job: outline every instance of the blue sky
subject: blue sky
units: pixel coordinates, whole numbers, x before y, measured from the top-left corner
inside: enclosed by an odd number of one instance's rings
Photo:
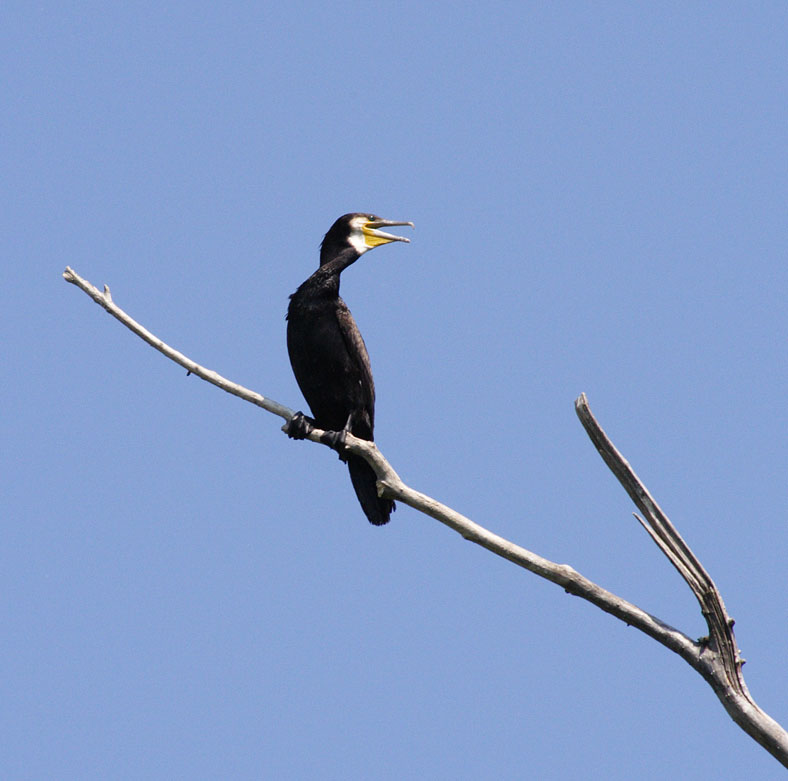
[[[541,778],[783,777],[781,767],[731,722],[710,690],[680,659],[636,631],[402,506],[384,529],[366,524],[342,465],[328,450],[285,439],[278,419],[192,378],[137,339],[59,276],[68,264],[170,344],[204,365],[296,409],[303,407],[284,344],[286,297],[316,268],[318,243],[337,215],[361,209],[416,223],[411,244],[376,249],[343,275],[342,291],[367,341],[378,390],[377,442],[404,480],[538,554],[563,562],[696,638],[705,628],[691,593],[633,519],[629,501],[597,456],[573,413],[580,392],[718,583],[736,625],[750,691],[773,718],[788,723],[786,549],[786,195],[786,7],[783,3],[429,4],[7,3],[0,12],[2,91],[3,401],[3,544],[0,548],[3,774],[6,778]]]

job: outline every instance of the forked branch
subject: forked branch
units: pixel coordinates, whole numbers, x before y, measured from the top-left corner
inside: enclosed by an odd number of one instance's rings
[[[730,619],[715,584],[627,462],[610,441],[591,413],[584,393],[576,401],[576,411],[589,436],[602,457],[644,517],[635,516],[688,584],[698,600],[709,629],[709,636],[697,641],[587,579],[568,565],[554,563],[503,538],[428,496],[416,491],[405,484],[373,443],[347,435],[346,444],[349,450],[364,457],[376,469],[379,493],[406,504],[439,521],[471,541],[512,562],[556,584],[645,633],[679,655],[706,679],[736,723],[788,768],[788,733],[756,705],[746,688]],[[294,411],[205,368],[167,345],[115,305],[106,286],[103,293],[67,267],[63,278],[81,289],[108,312],[149,344],[193,374],[288,421],[294,416]],[[326,432],[314,428],[307,437],[318,444]]]
[[[591,412],[585,394],[581,394],[575,402],[576,412],[588,435],[607,466],[619,481],[644,517],[634,515],[689,586],[698,601],[709,631],[709,635],[696,643],[701,652],[696,663],[687,660],[709,683],[735,722],[788,767],[788,733],[756,705],[745,684],[742,672],[743,661],[737,646],[733,629],[734,621],[728,614],[721,595],[712,579],[626,460],[610,440]]]

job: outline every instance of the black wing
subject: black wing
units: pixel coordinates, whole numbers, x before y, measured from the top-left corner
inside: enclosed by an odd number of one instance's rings
[[[372,439],[374,430],[375,389],[368,353],[362,336],[349,309],[340,297],[336,311],[336,319],[345,348],[349,365],[348,384],[354,386],[348,388],[348,394],[351,399],[353,418],[351,428],[353,434],[365,439]]]

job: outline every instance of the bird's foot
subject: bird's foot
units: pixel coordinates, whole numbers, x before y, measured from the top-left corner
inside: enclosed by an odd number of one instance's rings
[[[314,427],[314,420],[306,416],[299,410],[281,429],[286,433],[288,437],[295,439],[306,439],[309,435]]]
[[[337,452],[341,461],[345,462],[347,461],[347,457],[345,453],[346,447],[346,430],[340,431],[329,431],[321,436],[321,442],[329,446]]]
[[[316,426],[314,419],[307,416],[299,411],[287,422],[282,426],[282,430],[292,439],[302,440],[308,438]],[[321,437],[320,441],[335,450],[339,455],[340,460],[347,461],[347,456],[345,455],[346,445],[346,430],[340,431],[327,431]]]

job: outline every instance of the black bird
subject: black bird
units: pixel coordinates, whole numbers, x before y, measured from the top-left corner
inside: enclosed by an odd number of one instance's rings
[[[340,274],[368,250],[395,241],[409,242],[407,238],[392,235],[377,229],[386,226],[414,225],[412,223],[386,220],[372,214],[350,213],[338,218],[321,242],[320,267],[291,295],[287,315],[287,343],[291,365],[298,384],[314,416],[312,422],[299,413],[285,429],[293,438],[303,438],[308,432],[310,423],[324,430],[339,433],[333,441],[342,459],[346,460],[357,497],[369,521],[377,526],[387,523],[395,505],[391,500],[377,497],[375,472],[364,459],[352,454],[342,454],[342,440],[345,432],[373,442],[375,391],[368,354],[361,334],[347,306],[339,296]]]

